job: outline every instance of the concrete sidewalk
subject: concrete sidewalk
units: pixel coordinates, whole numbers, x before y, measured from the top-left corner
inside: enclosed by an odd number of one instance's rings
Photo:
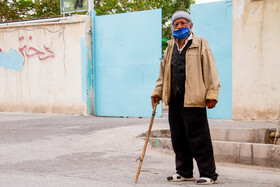
[[[134,181],[138,165],[137,159],[141,154],[144,142],[141,138],[137,138],[138,135],[144,132],[148,129],[150,118],[105,118],[89,116],[73,116],[12,114],[0,113],[0,186],[9,186],[13,187],[18,186],[79,186],[110,187],[139,186],[143,187],[152,186],[164,187],[171,186],[196,186],[195,182],[170,183],[165,180],[168,175],[174,174],[175,170],[174,165],[174,154],[164,150],[148,146],[137,185]],[[276,168],[255,166],[218,162],[217,165],[217,171],[219,174],[219,184],[211,186],[260,186],[275,187],[280,186],[280,169]],[[159,130],[168,128],[167,118],[156,118],[154,123],[153,130]],[[194,172],[194,177],[199,178],[196,166]]]

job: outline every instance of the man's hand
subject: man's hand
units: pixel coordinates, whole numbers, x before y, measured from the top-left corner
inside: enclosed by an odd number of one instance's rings
[[[157,105],[158,103],[159,105],[159,103],[161,99],[157,96],[153,96],[155,97],[151,97],[152,105],[153,109],[156,102]]]
[[[217,100],[206,100],[206,102],[208,109],[210,109],[214,108],[217,102],[215,101]]]

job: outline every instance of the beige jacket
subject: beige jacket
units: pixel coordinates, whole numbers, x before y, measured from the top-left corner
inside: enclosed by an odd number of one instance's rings
[[[191,45],[186,52],[186,58],[185,56],[186,66],[185,94],[184,97],[184,107],[206,107],[206,99],[218,101],[218,97],[220,88],[220,81],[218,75],[214,58],[211,50],[206,39],[201,37],[193,35],[193,40]],[[161,98],[165,104],[169,105],[171,94],[171,59],[174,46],[177,47],[175,43],[174,39],[168,41],[168,46],[164,53],[160,66],[159,77],[156,82],[156,86],[151,96],[157,96]]]

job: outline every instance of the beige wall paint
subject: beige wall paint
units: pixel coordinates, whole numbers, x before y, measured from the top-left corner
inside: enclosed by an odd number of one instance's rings
[[[0,111],[19,112],[57,113],[70,114],[86,114],[86,103],[82,100],[81,61],[81,38],[85,39],[90,25],[90,21],[89,17],[83,16],[76,16],[78,17],[65,18],[59,21],[49,22],[38,22],[21,25],[19,24],[14,24],[6,26],[0,26],[0,47],[4,53],[8,53],[11,48],[19,52],[22,51],[24,59],[24,64],[21,70],[17,71],[0,67]],[[39,55],[38,51],[46,53]]]
[[[280,26],[279,22],[280,18],[280,0],[233,0],[233,73],[232,77],[233,81],[233,119],[240,120],[276,120],[280,111]]]

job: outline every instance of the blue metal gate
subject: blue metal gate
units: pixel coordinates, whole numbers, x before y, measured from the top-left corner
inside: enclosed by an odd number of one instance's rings
[[[157,78],[161,55],[161,9],[153,10],[101,16],[96,16],[94,22],[94,33],[93,37],[94,47],[94,95],[94,114],[100,116],[128,116],[147,117],[151,116],[152,111],[150,97],[155,85],[155,82]],[[157,112],[161,116],[161,107],[159,106]]]
[[[192,5],[191,8],[191,13],[194,24],[195,35],[196,34],[203,37],[207,39],[212,50],[217,66],[218,72],[221,82],[221,89],[219,98],[219,102],[215,108],[208,111],[208,117],[211,118],[228,119],[232,119],[232,0],[226,0],[224,1]]]

